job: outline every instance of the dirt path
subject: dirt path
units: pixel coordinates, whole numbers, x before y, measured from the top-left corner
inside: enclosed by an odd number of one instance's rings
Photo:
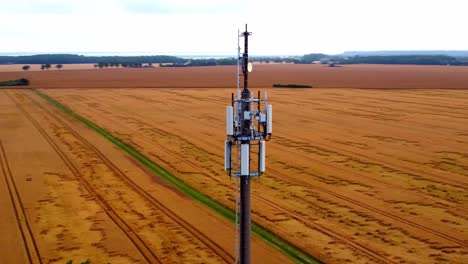
[[[34,236],[33,237],[31,227],[25,213],[25,209],[16,187],[16,184],[10,168],[6,153],[2,143],[0,140],[0,165],[3,176],[0,186],[0,190],[4,197],[2,197],[1,210],[3,230],[2,231],[2,238],[0,241],[2,248],[11,247],[12,251],[10,254],[2,254],[1,258],[2,262],[25,263],[42,263]]]

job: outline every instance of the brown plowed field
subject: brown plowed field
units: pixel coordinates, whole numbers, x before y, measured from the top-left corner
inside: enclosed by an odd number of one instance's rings
[[[269,89],[269,96],[274,106],[274,135],[267,148],[267,173],[259,180],[254,180],[252,190],[253,220],[313,255],[329,263],[465,263],[468,255],[468,90],[434,90],[290,89]],[[223,172],[224,108],[229,103],[231,90],[219,89],[46,89],[42,91],[120,138],[192,186],[230,207],[234,207],[233,181]]]
[[[80,263],[88,258],[95,263],[234,263],[234,225],[176,190],[149,173],[103,138],[49,104],[29,90],[0,90],[0,218],[2,223],[0,241],[0,263],[64,263],[70,260]],[[289,263],[287,258],[271,247],[255,237],[253,241],[253,262]]]
[[[55,68],[56,64],[52,64],[50,69],[46,71],[59,71],[74,70],[95,69],[94,64],[65,64],[64,63],[63,68],[59,69]],[[23,71],[22,68],[25,65],[14,64],[10,64],[12,65],[0,65],[0,72],[19,72]],[[27,71],[44,71],[42,70],[41,69],[41,64],[28,64],[31,68]]]
[[[271,87],[276,83],[289,84],[305,84],[322,88],[387,88],[391,89],[400,88],[430,89],[434,88],[443,89],[468,89],[468,66],[428,66],[396,65],[344,65],[340,67],[328,67],[321,65],[267,64],[256,64],[253,72],[249,77],[251,87]],[[59,70],[2,72],[0,67],[0,80],[18,79],[24,77],[28,78],[33,88],[145,88],[219,88],[236,86],[236,66],[176,68],[146,68],[136,69],[132,68],[86,69],[87,65],[83,65],[83,70]],[[63,69],[79,67],[76,65],[65,65]],[[19,64],[7,67],[19,67]]]

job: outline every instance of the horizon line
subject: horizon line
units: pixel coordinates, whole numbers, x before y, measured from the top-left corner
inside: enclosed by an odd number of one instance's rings
[[[0,52],[0,56],[24,56],[47,55],[62,55],[95,56],[99,57],[106,56],[162,56],[189,57],[222,58],[237,57],[236,53],[216,53],[194,52],[153,52],[137,51],[133,52],[127,51],[96,51],[84,52],[76,51],[50,52],[23,51],[19,52]],[[455,52],[468,53],[468,49],[464,50],[440,50],[442,49],[434,50],[429,50],[421,49],[419,50],[349,50],[338,53],[311,52],[300,54],[265,54],[260,53],[256,55],[252,53],[251,57],[290,57],[301,56],[309,54],[341,55],[345,55],[347,53],[377,53],[381,52],[394,53],[401,53],[416,52],[414,53],[427,52],[429,53],[434,52]]]

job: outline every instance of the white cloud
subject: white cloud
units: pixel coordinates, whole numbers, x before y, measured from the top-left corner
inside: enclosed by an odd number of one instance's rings
[[[243,0],[239,1],[231,0],[224,1],[214,0],[190,1],[184,0],[135,0],[131,1],[127,0],[116,0],[115,2],[119,4],[124,10],[139,13],[170,13],[174,14],[187,13],[230,13],[238,11],[241,9]]]
[[[338,53],[347,50],[443,49],[468,49],[468,36],[465,32],[466,21],[464,13],[468,6],[464,0],[414,0],[410,1],[402,0],[384,1],[362,0],[271,1],[259,0],[255,1],[239,0],[220,1],[212,0],[189,1],[177,0],[83,0],[79,1],[69,0],[0,0],[0,52],[18,52],[22,51],[55,52],[120,51],[133,52],[234,54],[236,44],[236,30],[247,21],[252,32],[251,50],[253,54],[302,54],[312,52]]]

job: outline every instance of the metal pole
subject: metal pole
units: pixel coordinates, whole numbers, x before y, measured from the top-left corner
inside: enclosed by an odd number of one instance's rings
[[[251,255],[250,250],[251,213],[250,198],[250,175],[241,175],[241,179],[240,190],[241,194],[240,198],[241,202],[240,209],[240,264],[250,264]],[[250,130],[250,120],[243,120],[242,125],[242,131],[243,135],[249,136]],[[241,102],[242,108],[241,106],[242,113],[245,111],[250,111],[251,105],[249,102]],[[245,87],[242,93],[242,99],[250,98],[250,94],[249,90]],[[250,141],[241,141],[241,144],[250,144]],[[250,159],[248,161],[250,164]]]
[[[232,146],[236,146],[236,163],[237,171],[233,174],[236,178],[236,250],[236,264],[251,264],[251,202],[250,191],[251,177],[261,176],[265,170],[265,141],[268,141],[271,136],[271,118],[272,114],[271,105],[267,105],[267,96],[262,100],[258,91],[258,99],[249,91],[248,80],[248,74],[250,69],[248,59],[248,38],[251,34],[245,25],[245,32],[238,32],[238,54],[237,81],[238,95],[236,100],[231,94],[232,107],[228,106],[226,110],[226,124],[227,136],[225,156],[226,163],[228,165]],[[258,145],[259,150],[258,155],[258,168],[251,169],[251,146]],[[244,49],[242,55],[239,38],[244,36]],[[243,77],[243,89],[240,91],[241,84],[240,79],[241,74]],[[231,177],[231,165],[225,167]],[[265,111],[261,112],[261,102],[264,101]],[[258,108],[253,107],[256,103]],[[257,121],[257,128],[254,126]],[[235,107],[235,113],[232,111]]]
[[[251,233],[251,216],[250,193],[250,172],[249,175],[241,175],[240,192],[240,232],[240,264],[250,264],[251,260],[250,231]],[[248,37],[250,34],[247,30],[247,24],[244,34],[244,46],[243,63],[242,67],[244,80],[244,86],[241,94],[241,98],[246,100],[241,102],[241,116],[242,120],[241,127],[241,135],[244,136],[250,137],[250,133],[251,119],[244,119],[243,112],[250,112],[252,109],[250,101],[247,101],[251,98],[251,94],[248,88],[248,72],[247,68],[248,60]],[[240,144],[250,144],[250,140],[242,140]],[[250,163],[250,159],[246,162]],[[249,151],[250,153],[250,146]]]
[[[235,243],[235,264],[238,264],[239,258],[239,179],[240,178],[236,177],[236,188],[235,192],[236,198],[236,219],[235,217],[236,224]]]
[[[240,264],[250,264],[251,260],[250,242],[251,220],[250,192],[250,176],[241,176],[241,190],[240,223]]]
[[[248,72],[247,68],[248,60],[248,37],[250,34],[247,29],[247,24],[246,27],[244,34],[243,32],[244,38],[244,44],[243,63],[243,67],[244,85],[244,92],[246,88],[247,90],[248,88]]]

